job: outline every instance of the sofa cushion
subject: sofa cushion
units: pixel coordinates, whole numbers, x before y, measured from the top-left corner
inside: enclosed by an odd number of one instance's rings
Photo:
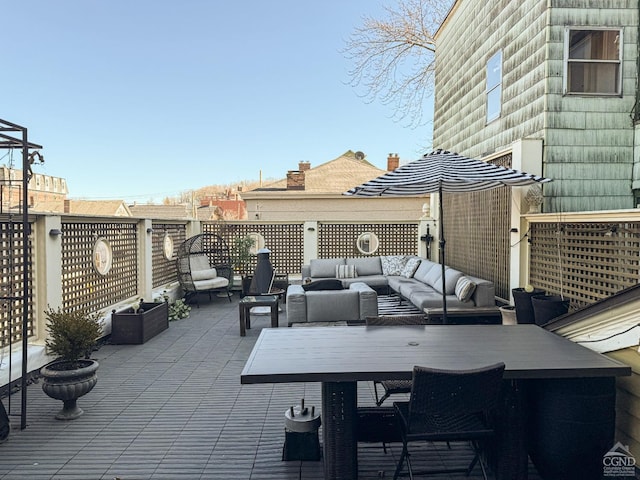
[[[205,280],[215,278],[217,277],[217,272],[215,268],[209,268],[202,270],[191,270],[191,276],[193,281]]]
[[[343,286],[341,281],[337,279],[321,279],[302,285],[302,288],[306,291],[331,290],[342,290]]]
[[[460,271],[453,269],[449,267],[446,267],[445,272],[445,295],[455,295],[455,289],[458,279],[463,275]],[[442,280],[440,277],[439,281],[435,282],[432,286],[434,289],[440,293],[442,293]]]
[[[355,265],[358,276],[378,275],[382,275],[383,272],[382,267],[381,260],[379,256],[372,257],[366,257],[346,258],[346,265]]]
[[[382,270],[384,275],[401,275],[403,269],[406,263],[407,257],[401,256],[395,255],[397,256],[380,256],[381,260]]]
[[[463,275],[457,281],[455,289],[455,293],[458,299],[465,302],[470,300],[476,288],[476,284],[467,277]]]
[[[428,273],[424,277],[423,281],[425,284],[435,288],[436,285],[441,285],[442,267],[441,263],[437,265],[430,269]],[[439,287],[441,291],[441,287]]]
[[[335,270],[335,277],[339,279],[346,278],[356,278],[357,274],[355,265],[336,265]]]
[[[310,273],[311,277],[318,278],[335,278],[336,265],[345,265],[345,258],[332,258],[330,259],[314,259],[310,260]]]
[[[407,258],[404,266],[401,272],[401,275],[407,278],[412,278],[420,265],[421,259],[417,257],[410,257]]]
[[[436,268],[440,268],[439,264],[426,259],[423,259],[412,277],[424,283],[427,283],[425,279],[431,269]]]

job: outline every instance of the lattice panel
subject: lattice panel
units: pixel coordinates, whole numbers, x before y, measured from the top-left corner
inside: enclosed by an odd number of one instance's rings
[[[260,233],[265,240],[265,245],[271,252],[269,257],[272,264],[279,274],[299,274],[303,260],[303,225],[298,223],[294,224],[267,224],[220,222],[214,223],[202,223],[202,233],[216,233],[225,239],[232,250],[235,238],[243,237],[251,233]],[[257,257],[254,256],[250,270],[254,270]]]
[[[640,251],[640,223],[532,223],[528,234],[530,243],[530,284],[556,295],[562,294],[571,301],[571,309],[584,306],[611,295],[623,289],[637,284],[640,277],[639,257]]]
[[[445,193],[443,205],[445,248],[445,263],[453,268],[460,270],[471,275],[490,280],[494,282],[497,296],[504,299],[510,299],[510,257],[511,187],[500,187],[487,191],[460,193]],[[511,168],[511,153],[492,161],[492,163]],[[438,244],[434,243],[431,249],[438,249]]]
[[[137,224],[119,223],[89,223],[63,222],[62,251],[62,282],[63,308],[71,310],[84,309],[91,311],[99,311],[113,304],[131,297],[137,295],[138,275]],[[113,260],[111,270],[103,276],[93,268],[92,258],[95,241],[100,237],[105,237],[109,242],[113,251]]]
[[[0,261],[1,267],[0,290],[0,337],[0,348],[22,341],[22,320],[26,307],[28,316],[27,327],[28,337],[34,336],[33,291],[32,248],[30,240],[28,245],[29,265],[23,266],[23,250],[24,240],[22,223],[12,222],[0,222]],[[23,301],[23,284],[25,272],[27,272],[29,280],[28,289],[29,293],[26,305]]]
[[[365,232],[375,233],[379,241],[379,248],[373,255],[418,255],[418,224],[392,223],[343,224],[339,223],[320,223],[318,235],[318,258],[351,257],[365,256],[357,249],[356,242],[359,235]]]
[[[152,284],[154,288],[173,282],[177,280],[176,259],[176,254],[178,246],[186,239],[186,229],[185,225],[173,224],[159,224],[153,224],[152,243]],[[171,259],[166,259],[163,249],[165,232],[172,238],[174,247]]]

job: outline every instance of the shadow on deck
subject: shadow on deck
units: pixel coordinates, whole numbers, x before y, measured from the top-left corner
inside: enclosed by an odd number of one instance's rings
[[[269,316],[252,317],[252,327],[244,338],[239,336],[237,294],[231,304],[226,298],[202,299],[199,308],[194,307],[189,318],[170,323],[169,329],[142,345],[103,345],[93,356],[100,364],[97,387],[78,402],[86,414],[71,422],[55,421],[54,416],[62,404],[46,396],[38,383],[30,385],[27,392],[27,428],[20,431],[20,393],[2,400],[6,408],[11,404],[12,431],[7,441],[0,445],[0,479],[120,480],[179,479],[323,479],[322,461],[282,461],[285,410],[304,397],[307,405],[321,406],[320,385],[316,383],[240,385],[240,374],[261,330],[269,325]],[[392,478],[400,445],[392,444],[385,454],[380,444],[361,444],[359,451],[359,479]],[[447,447],[425,446],[424,461],[433,466],[442,465],[441,451]],[[359,405],[374,405],[373,390],[371,384],[363,383],[359,387]],[[470,461],[470,449],[458,445],[454,463]],[[428,478],[443,479],[483,478],[477,467],[469,478],[461,475],[434,475]],[[287,326],[285,315],[281,312],[279,325]],[[531,466],[529,478],[539,480]]]

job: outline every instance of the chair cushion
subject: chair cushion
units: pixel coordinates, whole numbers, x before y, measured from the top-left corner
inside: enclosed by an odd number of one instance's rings
[[[189,256],[189,261],[190,271],[206,270],[211,268],[209,261],[209,259],[206,254],[194,254]]]
[[[193,282],[195,287],[196,291],[202,291],[214,289],[227,287],[229,285],[229,281],[223,277],[215,277],[217,278],[195,281]]]
[[[343,286],[341,281],[337,279],[321,279],[323,280],[318,280],[302,285],[302,288],[306,291],[331,290],[342,290]]]
[[[345,258],[332,258],[330,259],[312,259],[309,264],[310,268],[310,273],[311,277],[318,278],[332,278],[335,276],[336,266],[345,264]]]
[[[469,301],[471,298],[476,288],[476,284],[467,277],[463,275],[457,281],[455,289],[455,293],[458,299],[462,301]]]
[[[210,268],[203,270],[191,270],[191,276],[193,281],[212,279],[217,277],[217,272],[215,268]]]
[[[335,277],[339,279],[344,278],[353,278],[357,277],[357,274],[355,265],[336,265],[335,273]]]

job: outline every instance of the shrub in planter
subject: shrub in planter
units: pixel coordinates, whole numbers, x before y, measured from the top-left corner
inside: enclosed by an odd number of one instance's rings
[[[99,322],[101,313],[89,313],[82,310],[67,312],[60,308],[56,310],[49,308],[45,313],[47,320],[47,326],[48,336],[45,343],[47,353],[57,356],[58,359],[42,368],[41,373],[44,379],[42,386],[44,392],[53,399],[63,400],[63,408],[56,415],[56,419],[71,420],[81,416],[83,412],[77,405],[77,399],[91,391],[97,382],[97,376],[98,362],[89,358],[103,330]]]

